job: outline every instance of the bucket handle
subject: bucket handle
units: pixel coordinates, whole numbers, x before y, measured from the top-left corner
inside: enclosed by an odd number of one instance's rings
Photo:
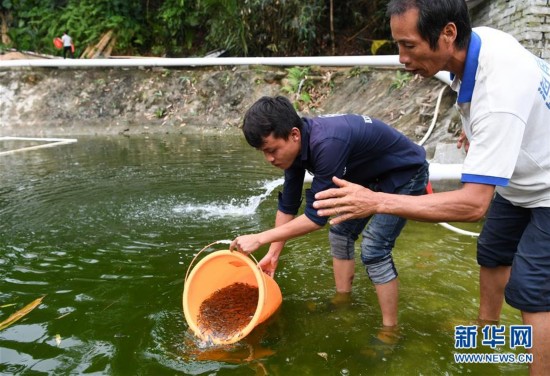
[[[218,244],[231,244],[231,240],[218,240],[207,245],[198,252],[192,260],[187,269],[184,281],[186,283],[190,272],[194,263],[199,255],[207,249],[213,245]],[[247,255],[250,256],[254,261],[257,266],[258,266],[258,262],[256,258],[251,254]]]

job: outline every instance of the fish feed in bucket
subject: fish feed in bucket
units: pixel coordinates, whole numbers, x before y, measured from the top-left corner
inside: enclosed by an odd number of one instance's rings
[[[263,272],[254,260],[244,254],[227,250],[220,250],[207,255],[192,268],[193,261],[189,267],[185,282],[183,294],[183,308],[185,318],[192,332],[203,341],[214,344],[232,344],[247,336],[255,327],[269,318],[276,312],[282,302],[282,295],[279,287],[275,280]]]

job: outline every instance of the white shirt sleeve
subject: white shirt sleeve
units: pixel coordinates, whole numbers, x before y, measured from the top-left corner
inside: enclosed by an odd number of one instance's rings
[[[472,124],[467,132],[470,143],[470,147],[464,162],[462,181],[467,182],[484,183],[496,185],[507,185],[514,171],[520,151],[525,127],[525,123],[514,114],[499,112],[497,113],[489,113]]]

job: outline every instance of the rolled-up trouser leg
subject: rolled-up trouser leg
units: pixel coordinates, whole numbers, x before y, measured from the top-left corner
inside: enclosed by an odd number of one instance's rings
[[[359,235],[363,230],[369,218],[362,219],[350,220],[331,227],[329,233],[329,240],[331,248],[331,253],[334,258],[341,260],[354,260],[354,250],[355,242],[358,238]]]
[[[365,225],[366,220],[356,220],[345,222],[339,225],[332,227],[329,233],[329,239],[331,247],[331,253],[333,257],[333,270],[335,285],[337,293],[351,293],[355,272],[355,242]]]
[[[361,246],[361,258],[366,270],[368,276],[374,284],[383,284],[394,280],[398,275],[392,256],[392,251],[396,240],[406,223],[405,219],[400,217],[384,214],[375,214],[363,232],[363,238]]]

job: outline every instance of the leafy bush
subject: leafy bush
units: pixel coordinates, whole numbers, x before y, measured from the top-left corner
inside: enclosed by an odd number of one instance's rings
[[[334,47],[345,50],[346,46],[355,44],[355,51],[367,53],[372,49],[376,52],[383,41],[389,38],[389,27],[384,15],[385,0],[358,0],[351,2],[329,0],[191,0],[0,0],[0,14],[4,29],[8,28],[12,46],[18,49],[55,54],[52,39],[67,30],[74,40],[78,55],[88,46],[97,44],[105,33],[111,31],[116,42],[113,54],[132,54],[172,56],[186,56],[199,55],[211,50],[222,49],[234,56],[274,56],[327,55],[338,52]]]

